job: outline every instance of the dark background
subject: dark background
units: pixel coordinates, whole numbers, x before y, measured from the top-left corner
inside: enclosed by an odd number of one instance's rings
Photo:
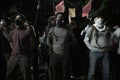
[[[35,29],[40,32],[43,32],[44,27],[47,25],[47,21],[49,16],[54,15],[54,6],[60,2],[62,0],[40,0],[40,8],[38,11],[37,8],[38,0],[0,0],[0,18],[5,17],[3,16],[7,16],[11,17],[12,21],[14,21],[14,18],[16,14],[21,13],[25,15],[27,19],[31,21],[34,26],[35,24]],[[108,0],[109,4],[108,2],[109,8],[106,9],[111,12],[110,15],[106,15],[111,19],[110,22],[111,23],[116,24],[120,24],[120,9],[120,5],[118,0]],[[70,7],[75,7],[77,11],[76,13],[77,17],[76,16],[75,21],[77,21],[77,23],[80,23],[81,17],[81,11],[82,7],[86,4],[85,0],[64,0],[65,2],[65,4],[66,10]],[[80,54],[76,52],[76,55],[72,57],[73,60],[74,58],[76,62],[74,67],[75,67],[76,70],[74,70],[78,72],[77,73],[81,72],[78,70],[80,66],[77,62],[79,61],[81,55]],[[78,41],[80,42],[80,47],[79,47],[83,52],[80,53],[82,53],[86,56],[84,53],[84,50],[83,43],[82,41]],[[69,11],[65,11],[66,16],[68,16],[68,12]],[[114,63],[114,62],[113,58],[111,61],[113,61],[110,63]],[[83,64],[87,64],[85,62],[87,61],[83,61]],[[99,5],[94,6],[96,7]],[[106,10],[105,14],[107,12]],[[99,0],[95,0],[97,1],[98,1]],[[95,3],[98,4],[97,2]],[[79,34],[79,32],[77,33]],[[79,35],[77,36],[79,37]],[[80,40],[82,40],[81,38]],[[81,48],[82,46],[83,48]],[[77,65],[77,69],[76,67]],[[86,70],[85,72],[87,72]],[[114,80],[113,78],[112,80]],[[118,79],[119,80],[120,78]]]
[[[40,0],[40,9],[38,11],[37,8],[38,2],[39,0],[0,0],[0,18],[5,17],[3,16],[7,16],[11,17],[12,21],[14,21],[14,18],[16,14],[21,13],[25,15],[27,19],[31,21],[36,26],[37,30],[43,30],[43,29],[47,24],[47,20],[49,16],[54,15],[54,11],[52,10],[54,10],[54,6],[60,2],[62,0]],[[37,17],[37,21],[36,23],[36,19]]]
[[[37,8],[38,0],[0,0],[0,17],[7,16],[13,17],[11,18],[14,19],[15,14],[19,13],[17,12],[24,14],[27,18],[29,20],[34,24],[34,22],[37,29],[38,30],[42,30],[47,24],[47,20],[50,15],[54,15],[54,6],[60,2],[62,0],[40,0],[40,8],[38,11]],[[66,12],[65,12],[67,17],[68,13],[67,9],[70,7],[75,7],[76,9],[76,16],[77,14],[76,21],[78,21],[79,22],[81,18],[81,11],[82,7],[86,4],[85,0],[64,0],[65,2]],[[120,23],[118,22],[119,20],[120,12],[118,0],[108,0],[109,3],[107,4],[111,6],[112,7],[107,9],[113,13],[110,14],[114,14],[109,16],[109,17],[113,17],[116,19],[114,20],[110,20],[113,21],[116,23]],[[37,22],[36,21],[36,16],[38,17]],[[96,3],[98,4],[97,2],[99,1],[97,0],[95,1],[97,1]],[[94,1],[96,0],[94,0],[92,0]],[[102,0],[104,1],[106,0]],[[97,8],[97,5],[96,6]]]

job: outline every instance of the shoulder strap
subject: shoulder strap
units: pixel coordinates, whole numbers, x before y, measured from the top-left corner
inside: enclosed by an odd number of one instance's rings
[[[93,37],[92,35],[95,29],[96,28],[92,25],[91,24],[91,29],[89,39],[89,41],[90,43]]]
[[[55,38],[59,38],[58,37],[55,33],[54,28],[53,26],[52,35],[53,36],[55,36]]]

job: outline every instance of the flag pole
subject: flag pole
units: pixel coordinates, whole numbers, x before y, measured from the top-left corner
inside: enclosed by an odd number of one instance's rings
[[[36,28],[38,20],[39,14],[40,4],[40,0],[38,0],[37,9],[35,18],[34,25],[35,29]]]

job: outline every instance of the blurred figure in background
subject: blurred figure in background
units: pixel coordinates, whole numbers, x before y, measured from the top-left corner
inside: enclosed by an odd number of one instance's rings
[[[33,78],[34,80],[38,80],[39,78],[39,63],[38,59],[39,61],[39,56],[38,45],[37,41],[38,41],[36,32],[34,28],[34,27],[30,21],[26,20],[24,24],[27,30],[28,29],[32,29],[33,34],[32,32],[33,35],[31,39],[33,48],[32,49],[31,62],[31,70],[33,74]]]
[[[8,37],[11,30],[10,27],[11,21],[9,17],[5,17],[1,19],[0,24],[0,80],[5,80],[6,76],[6,69],[8,60],[10,56],[11,50],[11,48],[9,42]]]
[[[9,17],[5,17],[1,20],[0,24],[1,28],[1,38],[0,36],[1,40],[2,52],[5,54],[3,54],[6,60],[7,61],[8,61],[11,51],[11,49],[8,39],[9,34],[11,30],[10,28],[11,24],[11,21]]]
[[[75,43],[75,45],[71,47],[70,52],[70,64],[71,62],[70,68],[71,74],[71,78],[74,78],[77,79],[75,78],[79,79],[80,77],[81,80],[85,80],[85,78],[87,74],[87,64],[86,51],[87,49],[83,41],[82,36],[80,36],[80,32],[81,30],[79,26],[78,28],[78,26],[74,20],[72,20],[70,24],[69,22],[69,25],[68,25],[73,32],[75,36],[77,43],[76,45]]]
[[[55,26],[55,16],[53,15],[54,16],[49,16],[48,18],[48,22],[44,29],[44,31],[43,35],[39,37],[40,44],[39,47],[40,54],[39,52],[40,56],[40,63],[42,67],[43,67],[47,67],[47,72],[48,76],[46,78],[48,79],[49,77],[49,80],[52,80],[52,75],[53,73],[51,71],[51,67],[49,65],[49,61],[51,53],[51,49],[52,48],[48,47],[47,43],[47,39],[48,33],[51,28]],[[46,72],[46,68],[45,69]]]
[[[114,51],[115,57],[115,61],[113,62],[115,66],[116,67],[114,67],[116,71],[115,72],[117,73],[116,76],[117,79],[115,80],[119,80],[120,78],[120,68],[119,70],[120,66],[120,26],[118,25],[117,25],[113,27],[115,29],[112,36],[113,46],[112,50]]]

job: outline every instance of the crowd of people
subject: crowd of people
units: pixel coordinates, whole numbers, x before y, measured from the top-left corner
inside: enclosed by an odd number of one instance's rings
[[[38,36],[34,27],[26,18],[24,15],[20,14],[16,15],[15,20],[14,18],[14,23],[11,23],[11,19],[9,17],[5,17],[0,20],[0,80],[36,80],[43,79],[39,77],[40,71],[41,70],[39,70],[41,66],[45,66],[46,62],[48,67],[46,74],[48,74],[46,79],[49,80],[69,80],[73,79],[80,80],[120,80],[119,75],[120,71],[119,68],[119,64],[120,44],[119,39],[120,41],[120,30],[119,25],[111,26],[108,21],[103,17],[105,16],[99,15],[95,16],[92,20],[90,19],[88,23],[84,26],[82,27],[86,27],[85,29],[79,28],[82,26],[77,25],[77,24],[73,19],[69,24],[66,20],[65,22],[65,17],[64,13],[58,13],[48,18],[48,23],[43,32],[42,36]],[[116,79],[112,79],[113,76],[114,78],[113,71],[115,74]],[[37,43],[37,39],[39,39],[39,44]]]
[[[0,60],[1,61],[0,64],[1,67],[0,72],[1,76],[0,74],[0,80],[15,80],[18,76],[17,75],[21,74],[22,75],[24,80],[30,80],[31,75],[30,74],[30,65],[32,65],[32,60],[30,59],[34,59],[30,57],[34,56],[32,54],[34,51],[33,50],[35,47],[36,46],[35,41],[35,35],[36,37],[33,26],[29,24],[24,15],[20,14],[18,14],[15,18],[14,27],[13,29],[13,25],[11,28],[11,19],[10,21],[9,17],[4,17],[6,18],[1,19],[0,30]],[[22,73],[18,73],[20,72],[16,70],[20,70],[21,72]],[[22,79],[22,77],[18,77],[20,78]]]

